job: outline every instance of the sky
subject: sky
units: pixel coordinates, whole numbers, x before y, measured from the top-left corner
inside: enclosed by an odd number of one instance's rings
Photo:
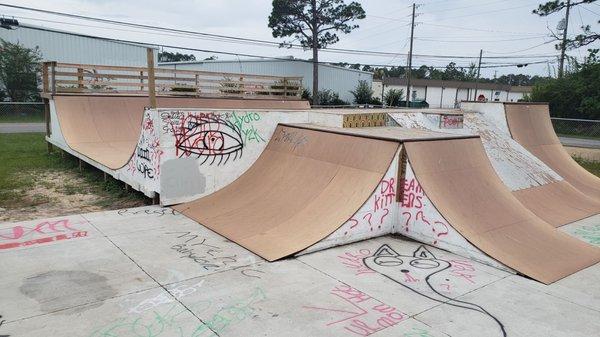
[[[471,62],[477,62],[478,53],[483,49],[482,77],[491,77],[511,73],[546,76],[556,72],[558,51],[553,48],[556,42],[549,35],[563,17],[564,12],[542,17],[530,13],[544,0],[423,0],[417,3],[414,49],[413,66],[427,65],[443,67],[451,61],[460,66],[466,66]],[[2,3],[148,25],[279,42],[285,40],[273,38],[267,23],[272,7],[270,0],[51,0],[0,0]],[[340,41],[329,47],[395,53],[401,55],[356,55],[321,51],[319,61],[398,66],[406,66],[409,44],[412,1],[388,0],[361,0],[367,17],[356,22],[360,27],[348,34],[340,34]],[[10,8],[0,7],[0,15],[13,16],[21,22],[97,36],[156,44],[275,57],[291,56],[307,59],[311,57],[310,51],[234,43],[105,24]],[[600,0],[596,3],[574,7],[571,12],[568,33],[572,35],[579,34],[581,24],[590,24],[596,31],[600,30],[597,23],[600,18]],[[236,59],[236,56],[213,53],[181,51],[194,54],[200,59],[215,55],[220,59]],[[587,55],[587,47],[600,48],[598,40],[594,45],[567,52],[580,60]],[[468,56],[473,58],[434,58],[420,55]],[[513,63],[543,62],[518,68]],[[501,64],[511,64],[507,67],[492,67]]]

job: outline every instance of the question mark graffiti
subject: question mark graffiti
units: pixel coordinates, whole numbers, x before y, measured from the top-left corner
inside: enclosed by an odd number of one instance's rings
[[[352,218],[347,221],[349,222],[354,222],[354,224],[350,226],[350,230],[356,227],[358,225],[359,221],[353,218]],[[346,231],[345,230],[344,235],[347,235],[348,233],[348,231]]]
[[[409,232],[409,223],[412,217],[412,213],[408,212],[404,212],[401,214],[405,215],[409,215],[408,216],[404,225],[406,233],[407,232]]]
[[[383,222],[383,220],[389,213],[390,212],[389,209],[385,208],[385,210],[384,208],[385,214],[382,215],[380,219],[380,226]],[[381,228],[381,226],[378,227]]]
[[[368,220],[367,220],[370,227],[371,232],[373,230],[372,227],[371,221],[372,215],[371,213],[368,213],[364,215],[363,218],[364,220],[367,216],[368,218]]]
[[[439,221],[435,221],[436,226],[438,224],[439,224],[443,226],[445,230],[446,231],[439,231],[437,235],[438,239],[439,238],[445,235],[448,235],[449,231],[447,224],[446,224],[443,222]],[[435,243],[438,241],[436,240],[434,243]]]

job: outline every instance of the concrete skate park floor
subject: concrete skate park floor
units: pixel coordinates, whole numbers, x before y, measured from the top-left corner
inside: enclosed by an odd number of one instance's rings
[[[0,336],[104,337],[293,336],[502,336],[502,326],[508,336],[592,336],[600,332],[600,263],[547,286],[532,280],[490,267],[444,251],[396,236],[382,237],[270,263],[168,208],[148,207],[93,213],[18,223],[0,223],[0,267],[2,271],[0,297]],[[427,248],[430,263],[447,263],[450,267],[430,276],[410,274],[406,271],[414,253]],[[596,216],[565,227],[564,231],[600,246],[600,217]],[[392,252],[402,256],[406,263],[380,269],[367,267],[362,259],[378,252]]]

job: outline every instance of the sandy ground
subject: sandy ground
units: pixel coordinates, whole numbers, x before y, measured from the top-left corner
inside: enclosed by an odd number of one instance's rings
[[[46,171],[42,173],[30,173],[35,176],[32,187],[21,190],[25,201],[21,207],[14,207],[0,208],[0,222],[22,221],[40,218],[54,217],[85,212],[90,212],[140,206],[144,205],[143,201],[139,200],[120,199],[111,195],[107,192],[99,191],[76,172],[64,171]]]

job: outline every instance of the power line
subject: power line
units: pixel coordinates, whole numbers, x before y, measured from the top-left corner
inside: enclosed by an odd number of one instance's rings
[[[424,14],[436,13],[441,12],[446,12],[464,9],[470,9],[474,7],[478,7],[485,6],[501,2],[505,2],[505,0],[498,0],[494,1],[488,2],[487,3],[472,5],[474,4],[467,6],[450,8],[424,12]]]
[[[186,30],[146,25],[84,16],[74,14],[51,11],[21,6],[9,5],[0,3],[1,6],[44,13],[47,14],[62,16],[111,24],[146,29],[154,31],[167,31],[185,35],[185,36],[194,35],[198,35],[213,41],[226,42],[232,43],[237,42],[262,46],[269,46],[280,47],[281,43],[273,41],[237,37]],[[319,50],[328,53],[335,53],[386,57],[401,56],[408,55],[404,53],[388,52],[366,50],[335,48],[324,48]],[[425,57],[445,59],[472,59],[477,58],[472,56],[450,55],[424,55],[414,54],[415,57]],[[525,55],[521,56],[515,55],[509,58],[529,58],[550,57],[548,56],[533,56]],[[290,47],[304,50],[304,46],[296,44],[289,44]],[[485,58],[502,58],[490,56]],[[79,25],[81,24],[70,23],[73,25]],[[510,57],[501,57],[505,59]]]
[[[415,37],[415,39],[423,41],[440,42],[457,43],[455,42],[466,43],[476,43],[497,42],[514,41],[529,40],[545,38],[540,36],[541,37],[537,37],[515,38],[509,39],[487,40],[445,40],[433,39],[421,37]]]
[[[239,57],[240,56],[248,57],[271,60],[311,63],[312,65],[312,60],[293,59],[261,55],[244,53],[221,51],[206,49],[162,44],[150,43],[142,41],[137,41],[111,38],[107,38],[90,35],[75,33],[68,33],[73,35],[103,40],[131,44],[153,46],[161,46],[165,48],[190,51],[207,53],[212,54],[221,54]],[[481,68],[495,68],[517,66],[523,63],[514,63],[512,64],[506,64],[483,66]],[[378,67],[390,67],[390,64],[374,64],[358,63],[351,63],[363,66]],[[335,65],[337,62],[327,61],[329,62],[321,61],[317,63],[328,66]],[[446,68],[446,66],[430,66],[424,65],[429,68],[440,69]],[[28,27],[32,29],[47,31],[47,29],[34,27]],[[547,61],[530,62],[529,64],[540,63],[546,63]],[[458,68],[466,68],[466,65],[457,65]]]
[[[501,33],[509,34],[524,35],[548,35],[545,33],[538,33],[524,32],[504,31],[488,29],[475,28],[469,27],[465,27],[449,25],[438,24],[431,22],[419,22],[430,26],[434,26],[452,29],[470,31],[478,31],[482,32]]]
[[[524,5],[520,6],[513,7],[507,8],[505,8],[494,10],[485,11],[472,13],[458,16],[451,16],[444,18],[442,18],[435,21],[437,22],[452,19],[468,17],[484,14],[501,12],[503,11],[507,11],[515,9],[518,9],[526,7],[530,7],[530,5]]]
[[[487,53],[498,54],[512,54],[529,50],[542,46],[556,41],[554,40],[549,40],[551,41],[546,41],[540,44],[534,46],[519,50],[506,52],[498,52],[486,51]],[[553,57],[555,56],[551,56],[549,57]]]

